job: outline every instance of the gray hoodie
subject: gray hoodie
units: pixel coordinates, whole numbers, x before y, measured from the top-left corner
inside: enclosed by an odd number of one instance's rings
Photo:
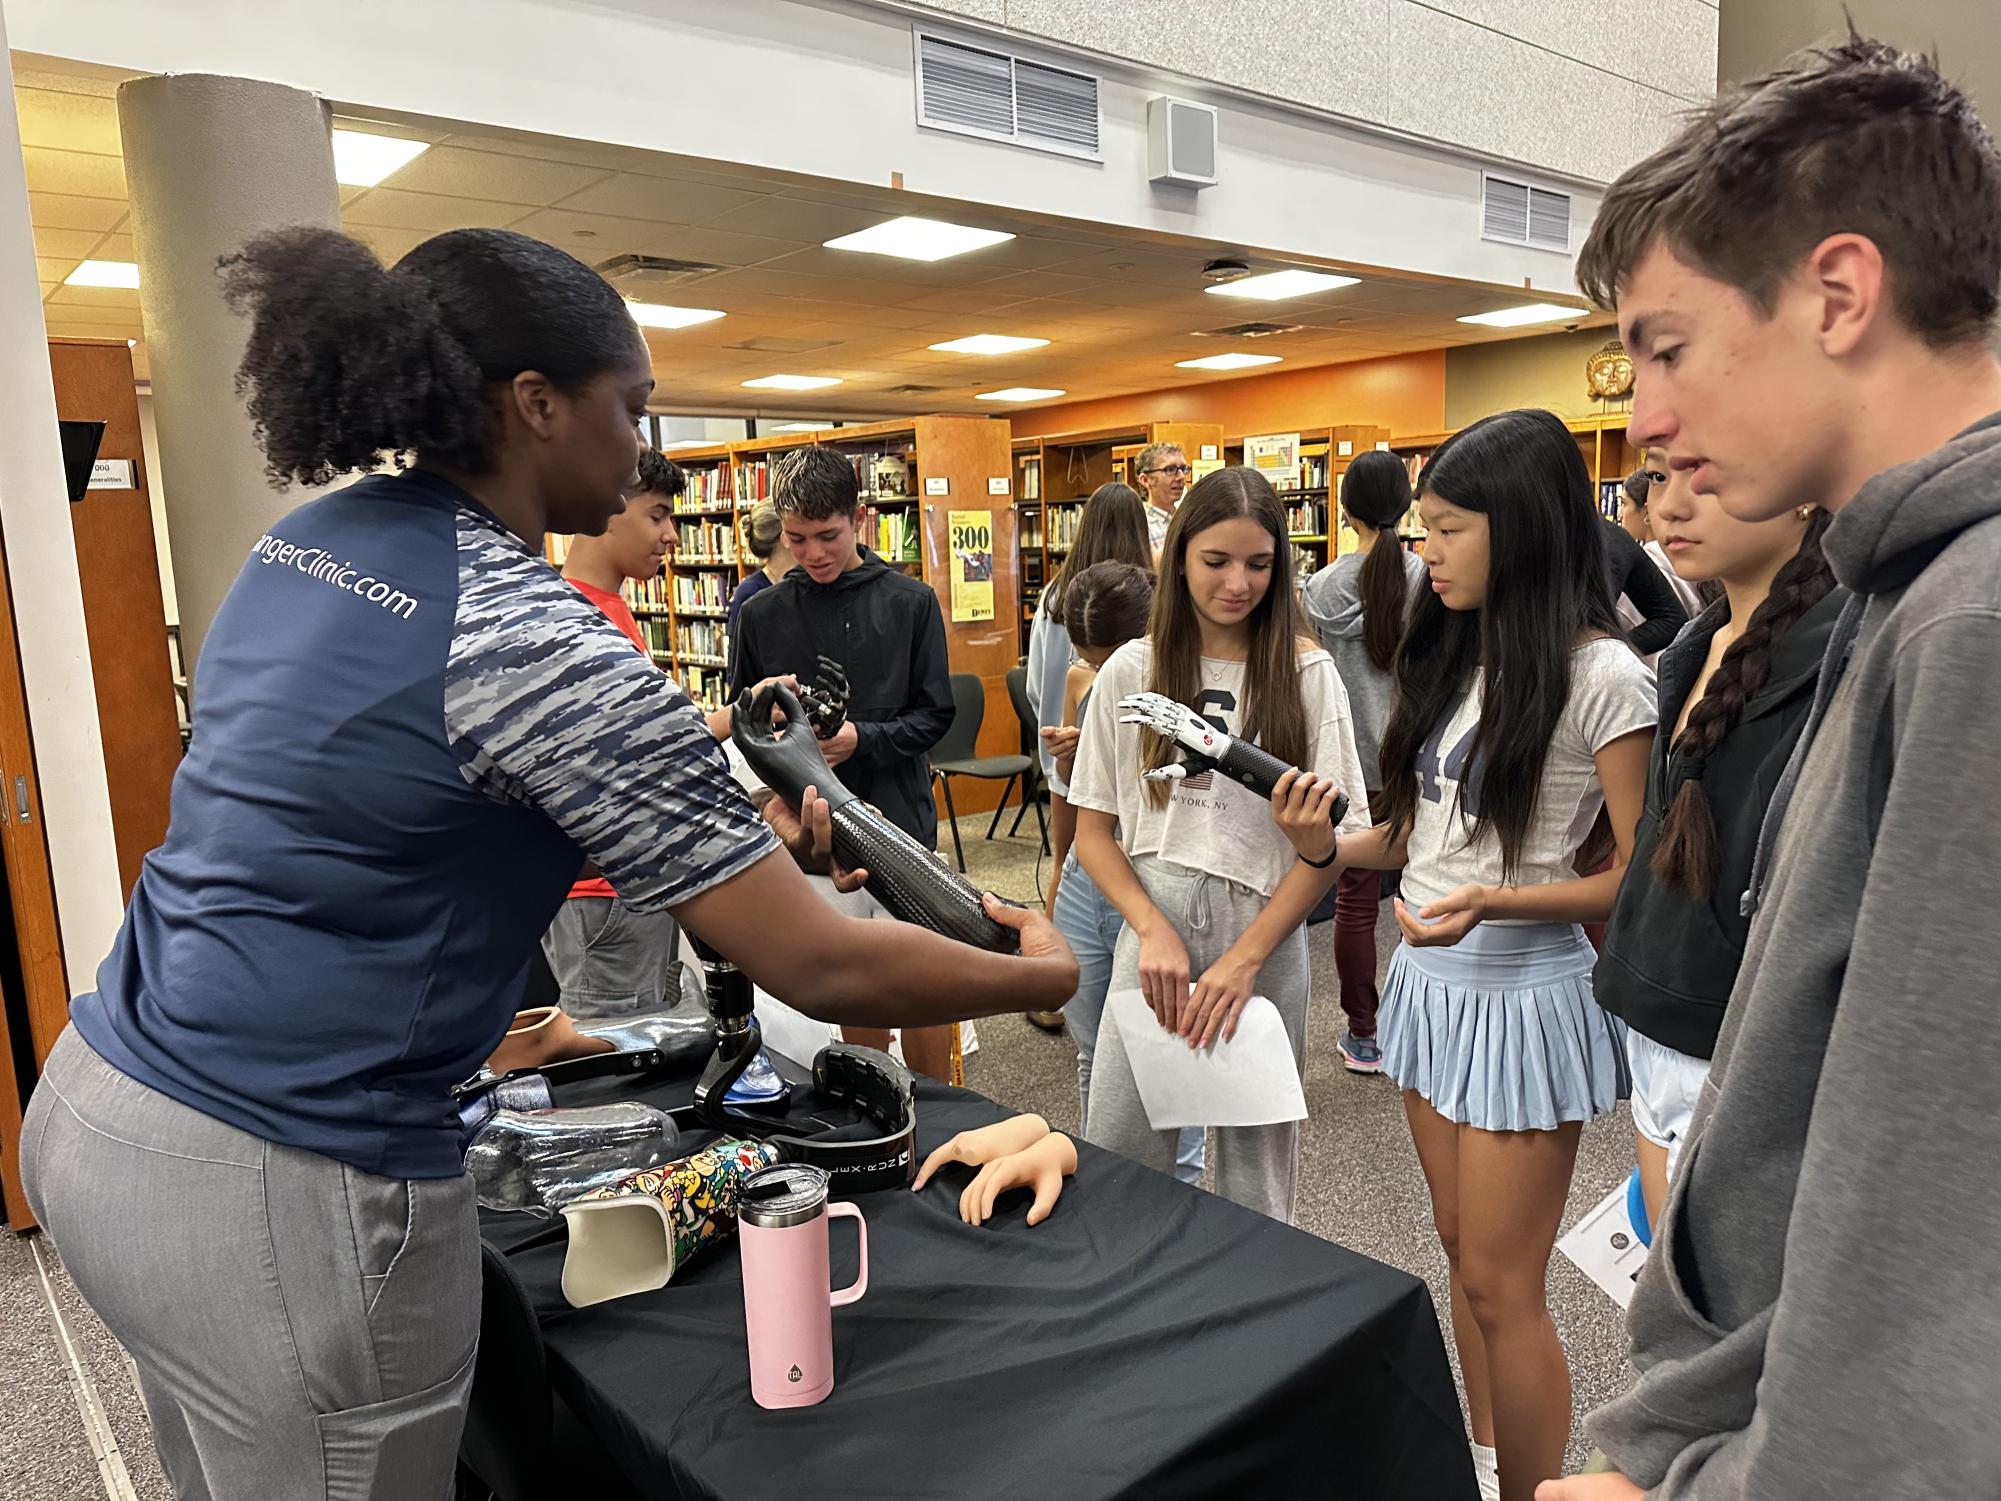
[[[1628,1316],[1638,1384],[1589,1418],[1589,1433],[1653,1501],[1994,1498],[2001,1492],[2001,930],[1991,903],[2001,868],[2001,794],[1990,771],[2001,744],[2001,413],[1928,456],[1871,480],[1831,526],[1825,546],[1837,578],[1858,596],[1835,630],[1813,715],[1770,817],[1784,822],[1752,881],[1757,914],[1685,1155]]]
[[[1375,666],[1366,649],[1360,584],[1364,553],[1353,551],[1314,573],[1303,589],[1303,603],[1320,642],[1331,655],[1349,698],[1358,755],[1373,785],[1380,781],[1379,748],[1393,702],[1393,685],[1388,672]],[[1406,579],[1414,595],[1426,571],[1422,558],[1413,552],[1403,552]]]

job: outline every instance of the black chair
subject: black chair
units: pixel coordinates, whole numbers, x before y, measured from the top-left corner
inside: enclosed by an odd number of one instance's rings
[[[1038,717],[1029,703],[1027,692],[1027,668],[1018,664],[1006,674],[1007,689],[1022,733],[1022,751],[1030,759],[1030,768],[1023,781],[1023,797],[1010,828],[1010,838],[1014,837],[1027,810],[1033,806],[1041,833],[1041,848],[1044,855],[1050,852],[1047,823],[1042,809],[1047,795],[1047,783],[1042,768]],[[987,837],[991,839],[1005,803],[1005,799],[997,809]]]
[[[929,756],[932,776],[942,781],[958,870],[964,874],[966,867],[951,787],[953,775],[1006,781],[1001,800],[1003,806],[1012,787],[1034,764],[1033,758],[1018,753],[999,756],[978,756],[976,746],[984,716],[985,692],[979,677],[955,672],[950,678],[955,710],[951,726]]]
[[[545,1348],[533,1307],[505,1255],[482,1240],[482,1301],[480,1341],[460,1453],[459,1498],[500,1501],[551,1501],[563,1497],[591,1497],[595,1501],[638,1501],[638,1496],[550,1382]]]

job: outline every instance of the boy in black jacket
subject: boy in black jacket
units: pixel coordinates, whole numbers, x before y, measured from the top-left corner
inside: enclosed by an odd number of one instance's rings
[[[927,757],[952,722],[953,707],[943,618],[932,588],[888,566],[857,541],[858,487],[851,463],[832,449],[810,447],[785,455],[774,468],[773,497],[796,568],[743,605],[731,654],[731,697],[771,675],[794,674],[804,683],[817,677],[822,655],[840,663],[850,684],[846,720],[821,749],[848,787],[928,848],[935,848],[937,828]],[[942,1079],[949,1075],[949,1028],[906,1029],[903,1052],[913,1068]],[[847,1030],[851,1041],[886,1048],[889,1035]]]

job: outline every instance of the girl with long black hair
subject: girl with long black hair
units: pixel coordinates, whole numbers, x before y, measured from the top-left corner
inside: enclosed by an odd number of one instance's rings
[[[1706,1077],[1751,924],[1744,902],[1770,803],[1809,715],[1827,644],[1848,594],[1836,586],[1820,545],[1828,514],[1814,507],[1757,523],[1736,519],[1711,496],[1694,493],[1686,472],[1673,471],[1652,486],[1648,512],[1658,540],[1679,575],[1692,584],[1717,581],[1724,592],[1662,656],[1659,666],[1659,717],[1633,855],[1611,915],[1593,981],[1597,1002],[1626,1023],[1636,1147],[1648,1217],[1656,1224]]]
[[[1622,1026],[1591,999],[1592,950],[1579,925],[1607,915],[1633,844],[1655,711],[1651,676],[1620,635],[1604,581],[1601,522],[1577,444],[1559,420],[1545,411],[1513,411],[1473,424],[1440,447],[1418,485],[1429,582],[1395,658],[1396,699],[1381,751],[1383,825],[1337,840],[1341,866],[1404,871],[1396,912],[1403,939],[1387,974],[1379,1026],[1385,1073],[1399,1084],[1451,1273],[1452,1312],[1483,1488],[1510,1501],[1529,1501],[1539,1480],[1559,1473],[1570,1428],[1569,1370],[1543,1294],[1546,1266],[1559,1227],[1582,1121],[1611,1109],[1628,1085]],[[1571,865],[1602,808],[1618,849],[1609,871],[1578,879]],[[1307,841],[1300,853],[1317,859],[1325,841]]]
[[[1340,481],[1341,518],[1356,534],[1361,546],[1312,575],[1302,594],[1304,606],[1320,642],[1331,653],[1350,700],[1358,752],[1370,784],[1370,807],[1380,806],[1379,748],[1395,690],[1390,670],[1424,572],[1422,558],[1404,547],[1397,530],[1411,504],[1411,486],[1404,463],[1389,452],[1370,450],[1356,456]],[[1381,1054],[1377,1043],[1378,965],[1376,930],[1384,880],[1380,872],[1356,868],[1343,871],[1336,887],[1334,956],[1346,1025],[1337,1044],[1346,1069],[1371,1075],[1381,1070]]]
[[[142,870],[115,945],[54,1048],[22,1129],[27,1196],[87,1299],[136,1362],[161,1459],[177,1495],[283,1501],[334,1496],[438,1501],[453,1474],[480,1317],[479,1240],[449,1089],[475,1072],[507,1031],[531,953],[587,856],[635,911],[670,910],[765,988],[830,1021],[915,1025],[1062,1001],[1076,968],[1046,919],[987,901],[993,919],[1021,928],[1024,960],[977,952],[915,926],[843,920],[819,899],[729,774],[720,747],[687,697],[542,558],[544,533],[600,534],[633,486],[652,374],[648,349],[618,293],[576,259],[519,233],[466,229],[431,238],[387,271],[355,240],[303,227],[264,236],[224,263],[224,293],[251,325],[241,375],[254,428],[278,484],[368,476],[296,508],[256,542],[203,643],[191,748],[175,776],[171,827]],[[769,820],[791,843],[826,848],[826,803],[808,796],[808,831],[779,803]]]

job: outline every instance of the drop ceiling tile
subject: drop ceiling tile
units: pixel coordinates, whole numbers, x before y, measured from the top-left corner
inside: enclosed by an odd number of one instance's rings
[[[464,149],[448,144],[433,147],[397,171],[390,180],[396,190],[480,201],[543,207],[581,190],[606,177],[602,169],[561,162]]]
[[[91,256],[96,247],[105,237],[102,231],[47,228],[38,226],[32,231],[37,256],[70,257],[78,260]]]
[[[907,308],[982,317],[990,317],[1022,300],[1003,293],[997,295],[980,288],[968,288],[926,292],[918,296],[905,298],[901,304]]]
[[[139,309],[139,295],[137,289],[83,287],[64,285],[51,295],[50,303],[70,308],[98,310],[100,315],[116,310],[130,312],[136,319]]]
[[[370,226],[349,226],[347,231],[370,247],[385,265],[392,265],[416,246],[433,237],[429,231]]]
[[[117,156],[39,147],[25,147],[22,152],[30,192],[119,201],[122,211],[127,192],[121,157]]]
[[[115,157],[123,155],[115,98],[16,86],[15,102],[23,145],[102,154]]]
[[[458,228],[477,227],[508,227],[523,217],[524,207],[513,203],[411,192],[397,188],[377,187],[342,209],[344,225],[420,231],[428,235]]]
[[[826,240],[863,230],[883,221],[882,213],[858,206],[816,203],[781,193],[761,197],[702,220],[714,228],[771,236],[821,246]]]
[[[1087,296],[1104,285],[1108,278],[1073,274],[1066,269],[1010,272],[980,283],[982,289],[1024,298],[1034,298],[1075,294]]]
[[[602,179],[559,201],[559,206],[567,210],[674,224],[693,224],[756,205],[763,195],[737,187],[729,187],[630,173],[619,173]],[[747,225],[735,226],[753,233],[779,233]]]
[[[36,260],[39,281],[43,283],[60,283],[75,270],[83,257],[48,257],[37,255]]]
[[[136,250],[131,233],[113,233],[103,237],[99,244],[90,252],[90,258],[115,261],[136,262]]]
[[[1192,247],[1184,251],[1159,251],[1150,247],[1123,245],[1112,249],[1091,250],[1062,264],[1065,272],[1174,285],[1198,292],[1206,285],[1201,276],[1201,268],[1208,261],[1222,254],[1213,248]]]
[[[1066,239],[1020,234],[1016,239],[953,258],[953,263],[997,273],[1008,270],[1033,270],[1059,266],[1069,269],[1078,261],[1094,253],[1091,246]]]

